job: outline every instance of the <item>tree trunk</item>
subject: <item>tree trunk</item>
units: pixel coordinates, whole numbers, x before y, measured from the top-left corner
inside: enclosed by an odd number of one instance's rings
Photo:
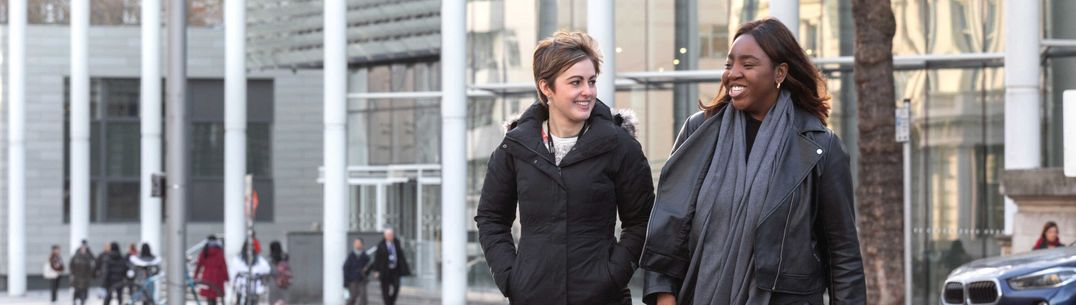
[[[895,21],[889,0],[853,0],[852,5],[855,27],[854,76],[857,94],[859,141],[859,183],[856,193],[859,231],[868,293],[868,304],[891,305],[904,304],[903,223],[902,163],[902,145],[895,141],[894,111],[896,102],[894,84],[892,56],[892,42],[895,32]]]

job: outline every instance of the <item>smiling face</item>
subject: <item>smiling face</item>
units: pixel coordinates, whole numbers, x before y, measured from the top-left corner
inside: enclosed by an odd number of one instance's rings
[[[556,77],[554,86],[550,86],[544,80],[539,83],[543,94],[548,97],[549,112],[550,120],[554,122],[563,122],[577,124],[581,124],[588,119],[596,101],[596,83],[597,73],[593,62],[589,60],[580,60]]]
[[[739,110],[744,111],[761,120],[776,101],[779,94],[778,84],[784,81],[789,66],[784,63],[774,64],[751,34],[739,36],[733,43],[728,56],[722,80],[734,107]]]

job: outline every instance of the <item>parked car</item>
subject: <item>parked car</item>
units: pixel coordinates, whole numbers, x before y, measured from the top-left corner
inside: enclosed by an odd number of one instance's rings
[[[952,271],[946,279],[942,292],[941,303],[945,305],[958,304],[1025,305],[1076,305],[1076,247],[1062,247],[1054,249],[1034,251],[1029,253],[1011,256],[986,258],[969,262]]]

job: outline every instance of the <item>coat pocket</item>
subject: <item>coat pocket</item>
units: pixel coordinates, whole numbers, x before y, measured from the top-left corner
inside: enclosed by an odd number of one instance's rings
[[[610,246],[609,256],[606,263],[608,273],[608,277],[615,290],[620,291],[620,289],[626,287],[635,269],[630,261],[630,256],[625,253],[621,253],[627,251],[622,249],[614,243],[614,244]]]
[[[824,285],[823,276],[820,274],[806,274],[782,272],[779,276],[775,291],[777,292],[801,295],[812,294],[821,292],[825,288]]]

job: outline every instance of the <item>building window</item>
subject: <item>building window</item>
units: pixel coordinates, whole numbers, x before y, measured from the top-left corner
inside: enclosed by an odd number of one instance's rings
[[[90,175],[91,183],[90,214],[91,222],[137,222],[140,216],[141,130],[140,111],[140,80],[135,78],[95,78],[91,80],[90,105],[91,126],[90,135]],[[223,122],[223,81],[219,79],[204,80],[194,79],[188,83],[189,111],[192,120],[189,126],[190,171],[188,220],[193,221],[221,221],[223,216],[224,135]],[[255,219],[263,221],[272,221],[273,193],[271,137],[273,92],[272,80],[250,80],[248,86],[247,171],[255,176],[255,188],[259,193],[259,209]],[[70,114],[70,81],[65,79],[64,173],[65,179],[64,220],[69,222],[70,188],[69,122]]]
[[[712,58],[722,60],[724,60],[728,49],[728,39],[729,35],[725,32],[725,28],[717,25],[710,25],[708,26],[700,26],[699,34],[700,58]]]
[[[91,79],[90,88],[90,189],[90,211],[91,222],[114,222],[137,221],[139,216],[140,131],[138,112],[138,91],[140,85],[138,79]],[[70,81],[65,79],[64,148],[65,163],[64,168],[65,181],[64,212],[65,221],[69,220],[70,188],[70,152],[69,148],[70,108]]]
[[[218,79],[192,79],[188,83],[191,125],[190,130],[190,189],[199,191],[189,193],[189,220],[193,222],[214,222],[223,221],[224,205],[225,136],[223,107],[224,103],[224,82]],[[254,219],[260,221],[272,221],[274,203],[273,181],[271,168],[272,160],[271,132],[273,113],[273,82],[269,80],[248,80],[247,89],[247,125],[246,136],[247,154],[246,171],[254,177],[254,188],[259,198],[259,206]]]

